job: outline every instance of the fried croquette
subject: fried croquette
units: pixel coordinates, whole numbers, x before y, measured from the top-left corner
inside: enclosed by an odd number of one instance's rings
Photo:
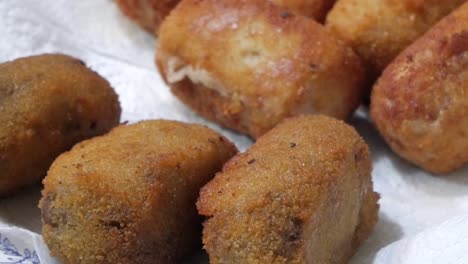
[[[88,140],[78,144],[70,151],[61,155],[52,165],[45,180],[41,203],[43,226],[43,237],[51,252],[66,264],[132,264],[175,263],[201,245],[201,220],[197,213],[195,204],[201,187],[212,178],[225,162],[237,152],[235,146],[217,133],[203,126],[170,121],[143,121],[133,125],[125,125],[116,128],[106,135]]]
[[[143,28],[152,34],[156,34],[158,29],[160,25],[164,19],[170,12],[181,0],[116,0],[119,7],[124,14],[137,23]]]
[[[398,56],[395,60],[385,71],[374,88],[371,100],[371,115],[382,136],[394,151],[402,157],[422,168],[431,172],[441,174],[450,172],[468,163],[468,2],[441,21]]]
[[[37,182],[46,175],[47,170],[55,158],[81,140],[106,133],[113,127],[118,125],[121,111],[117,96],[107,81],[86,67],[83,62],[69,56],[50,54],[23,58],[0,64],[0,125],[0,197],[9,194],[24,186]]]
[[[364,71],[358,58],[351,49],[316,22],[308,18],[296,15],[267,1],[261,0],[183,0],[161,26],[158,42],[157,65],[162,75],[174,94],[182,101],[201,115],[227,127],[250,135],[256,138],[268,131],[285,118],[305,113],[319,113],[343,119],[347,118],[359,104],[364,92],[363,85]]]
[[[264,135],[246,152],[233,157],[216,176],[213,180],[203,187],[197,204],[199,213],[209,218],[204,224],[203,237],[204,247],[207,251],[212,264],[223,263],[346,263],[358,247],[368,236],[377,220],[378,204],[378,194],[372,191],[371,163],[367,146],[354,129],[343,122],[324,116],[302,116],[288,119]]]
[[[142,27],[149,32],[156,35],[160,25],[165,18],[170,12],[181,0],[117,0],[117,3],[123,13]],[[313,18],[321,22],[323,21],[327,13],[331,8],[336,0],[270,0],[277,4],[288,8],[294,12]]]
[[[375,80],[389,63],[404,49],[424,33],[443,17],[467,0],[453,0],[449,1],[433,0],[338,0],[328,15],[326,23],[328,27],[344,39],[348,41],[359,55],[361,56],[368,68],[369,74]]]

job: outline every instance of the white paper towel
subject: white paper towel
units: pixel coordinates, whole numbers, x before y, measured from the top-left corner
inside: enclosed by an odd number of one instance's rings
[[[110,0],[0,0],[0,62],[35,54],[58,52],[68,54],[82,59],[93,69],[108,79],[119,95],[123,110],[122,120],[133,122],[144,119],[164,118],[205,124],[220,131],[236,143],[241,150],[245,150],[251,143],[249,139],[208,122],[192,112],[171,95],[154,67],[155,40],[120,14],[115,4]],[[468,263],[468,169],[461,170],[448,177],[434,177],[401,160],[390,151],[366,117],[362,112],[351,121],[371,147],[374,166],[373,176],[375,189],[381,194],[381,203],[380,219],[372,235],[352,260],[352,264],[366,264],[370,263],[389,264]],[[40,215],[36,205],[40,197],[40,184],[7,199],[0,200],[0,263],[54,263],[40,237]],[[207,263],[197,258],[191,263]]]

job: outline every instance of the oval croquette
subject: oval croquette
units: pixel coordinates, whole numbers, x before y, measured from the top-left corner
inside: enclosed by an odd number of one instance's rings
[[[368,69],[371,79],[375,80],[390,62],[404,49],[417,39],[442,18],[467,0],[346,0],[338,0],[333,8],[328,15],[326,21],[326,25],[339,36],[348,41],[351,45],[364,61]]]
[[[457,9],[441,21],[398,56],[392,64],[386,69],[374,88],[371,100],[371,115],[380,133],[393,150],[402,157],[420,167],[433,173],[442,174],[450,172],[468,164],[468,2]]]
[[[83,62],[68,56],[51,54],[23,58],[0,64],[0,196],[6,195],[15,191],[21,187],[38,181],[45,176],[48,168],[55,158],[81,140],[106,133],[113,127],[118,125],[121,111],[117,96],[107,81],[86,67]]]
[[[201,220],[197,213],[195,203],[201,187],[210,180],[228,159],[236,153],[236,149],[229,141],[213,131],[203,126],[186,124],[180,122],[159,120],[141,122],[136,124],[117,127],[106,135],[88,140],[74,146],[72,150],[61,155],[52,165],[44,182],[43,196],[40,203],[43,223],[43,237],[51,252],[66,264],[130,264],[179,263],[180,259],[190,253],[201,244]]]
[[[256,138],[263,134],[287,117],[308,113],[319,113],[342,119],[348,118],[359,104],[364,94],[364,72],[359,59],[350,48],[319,24],[311,19],[288,12],[283,8],[264,0],[184,0],[174,10],[161,27],[158,41],[157,64],[163,77],[178,98],[201,115],[225,126]]]
[[[199,213],[208,217],[204,224],[203,237],[204,246],[210,256],[210,263],[243,263],[346,263],[358,247],[368,236],[377,221],[378,195],[372,191],[371,163],[367,146],[353,128],[340,121],[324,116],[304,116],[288,119],[264,135],[246,152],[233,157],[216,177],[203,188],[197,205]]]

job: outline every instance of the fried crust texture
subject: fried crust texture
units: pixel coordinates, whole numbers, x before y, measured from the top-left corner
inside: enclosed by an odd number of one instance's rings
[[[157,65],[163,77],[173,92],[179,99],[204,117],[230,128],[257,138],[272,128],[286,117],[307,113],[319,113],[345,120],[360,103],[364,93],[364,71],[358,58],[350,48],[319,24],[311,19],[296,15],[283,8],[264,0],[183,0],[165,21],[161,28],[158,42]]]
[[[106,135],[88,140],[78,144],[70,151],[63,154],[53,163],[45,179],[40,206],[42,214],[44,240],[53,254],[66,264],[131,264],[176,263],[201,246],[201,219],[198,215],[195,204],[201,187],[211,179],[227,160],[237,152],[235,146],[219,134],[201,125],[187,124],[174,121],[155,120],[141,122],[136,124],[119,126]]]
[[[441,21],[398,56],[395,60],[385,71],[374,88],[371,100],[371,115],[382,136],[394,151],[403,158],[428,171],[438,174],[444,174],[468,164],[468,9],[468,3],[463,5]]]
[[[121,110],[117,95],[106,80],[85,66],[82,61],[68,56],[57,54],[49,54],[22,58],[0,64],[0,196],[10,194],[22,187],[40,181],[46,174],[48,168],[56,157],[80,141],[88,138],[106,133],[119,123]]]
[[[449,1],[431,0],[338,0],[328,15],[326,21],[326,25],[335,33],[350,43],[357,53],[361,56],[365,63],[371,78],[375,80],[390,62],[402,51],[441,19],[467,0],[453,0]]]
[[[215,178],[203,187],[197,205],[199,213],[207,217],[204,224],[203,237],[204,247],[208,252],[211,264],[258,263],[346,263],[358,247],[368,236],[377,221],[378,205],[378,195],[372,191],[371,163],[367,146],[353,128],[340,121],[324,116],[302,116],[288,119],[264,135],[247,151],[232,158]]]

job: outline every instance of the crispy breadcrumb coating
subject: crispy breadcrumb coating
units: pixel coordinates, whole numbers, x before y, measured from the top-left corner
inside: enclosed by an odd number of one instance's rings
[[[107,81],[96,73],[86,67],[82,61],[68,56],[55,54],[48,54],[23,58],[0,64],[0,196],[6,195],[15,191],[24,186],[37,182],[46,175],[47,170],[55,158],[81,140],[106,133],[113,127],[118,125],[121,111],[117,96]]]
[[[204,246],[208,253],[212,264],[223,263],[240,263],[245,264],[260,263],[346,263],[358,247],[368,236],[377,221],[378,195],[372,191],[371,164],[367,145],[352,127],[340,121],[324,116],[304,116],[288,119],[261,137],[247,152],[237,155],[226,164],[221,172],[203,188],[197,205],[199,213],[208,217],[204,224],[203,237]]]
[[[63,154],[53,163],[44,182],[43,196],[40,203],[43,223],[43,237],[53,255],[58,257],[64,264],[133,264],[176,263],[200,245],[201,220],[197,213],[195,205],[200,188],[209,181],[228,159],[236,153],[236,148],[226,139],[215,132],[201,125],[184,124],[179,122],[158,120],[117,127],[105,136],[97,137],[78,144],[70,151]]]

